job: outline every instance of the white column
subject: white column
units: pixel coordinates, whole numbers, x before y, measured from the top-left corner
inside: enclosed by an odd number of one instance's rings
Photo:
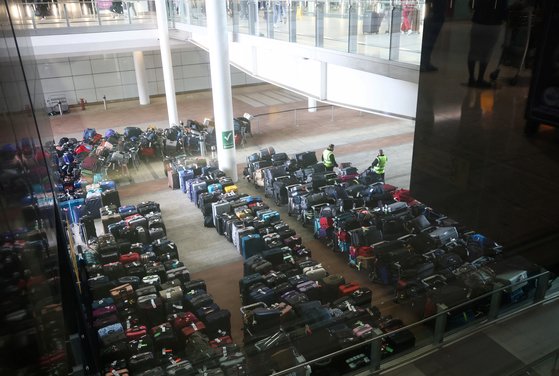
[[[236,157],[236,152],[234,140],[232,98],[228,48],[226,2],[224,1],[206,1],[207,27],[209,41],[209,50],[213,106],[217,144],[217,152],[219,167],[224,172],[236,182],[238,179]]]
[[[169,40],[167,8],[165,0],[156,0],[156,10],[158,29],[158,35],[160,43],[161,56],[165,90],[166,99],[169,123],[170,126],[174,124],[179,124],[173,73],[173,67]]]
[[[139,101],[140,105],[146,105],[150,104],[150,100],[149,93],[147,78],[144,61],[144,56],[142,51],[134,51],[133,56],[135,71],[139,97]]]
[[[317,106],[317,102],[316,99],[309,97],[308,98],[308,112],[315,112],[317,111],[316,106]]]

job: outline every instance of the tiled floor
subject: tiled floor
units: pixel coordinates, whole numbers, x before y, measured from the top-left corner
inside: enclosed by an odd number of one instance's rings
[[[311,114],[305,110],[306,99],[269,85],[259,85],[233,89],[233,105],[235,117],[247,112],[257,116],[253,123],[253,138],[249,138],[246,147],[237,150],[237,164],[241,172],[247,155],[268,144],[289,154],[304,150],[320,151],[329,143],[336,143],[336,154],[339,161],[350,161],[361,170],[367,166],[378,148],[383,148],[389,157],[386,182],[403,187],[409,186],[412,157],[414,125],[411,121],[386,118],[345,109],[328,107]],[[242,273],[242,260],[235,248],[212,229],[203,228],[201,214],[181,191],[169,191],[160,161],[154,161],[132,172],[133,184],[122,182],[119,189],[122,202],[134,203],[150,199],[160,202],[170,238],[178,244],[181,258],[191,270],[193,278],[204,278],[210,292],[218,303],[232,311],[233,334],[235,339],[241,339],[241,324],[237,283]],[[533,319],[504,324],[490,329],[464,343],[448,348],[391,373],[395,375],[472,375],[505,375],[505,372],[532,360],[558,343],[559,335],[556,330],[545,330],[539,320],[546,320],[552,324],[559,306],[555,304],[529,314]],[[81,136],[81,130],[90,126],[101,132],[108,128],[120,130],[129,125],[137,125],[144,128],[150,123],[162,127],[167,126],[164,98],[158,97],[149,106],[139,106],[136,101],[110,103],[106,112],[101,105],[90,105],[84,112],[75,107],[69,114],[51,118],[55,139],[63,135]],[[293,218],[287,216],[285,208],[279,208],[283,219],[303,237],[305,244],[312,249],[314,258],[323,263],[330,272],[343,274],[347,279],[370,285],[374,292],[374,302],[383,313],[402,318],[407,324],[416,320],[414,315],[393,302],[391,290],[368,283],[365,274],[347,266],[347,259],[328,250]],[[211,94],[206,92],[177,96],[180,118],[201,120],[211,116]],[[263,194],[245,181],[238,181],[241,191],[256,194]],[[431,332],[418,328],[416,335],[420,341],[429,338]],[[518,331],[529,332],[530,336],[517,336]],[[494,361],[494,367],[487,367],[487,359]],[[300,110],[278,113],[296,108]],[[464,357],[465,351],[472,355]]]

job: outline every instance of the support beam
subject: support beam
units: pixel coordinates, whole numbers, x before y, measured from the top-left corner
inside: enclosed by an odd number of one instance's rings
[[[169,126],[179,124],[178,109],[177,111],[176,96],[174,82],[172,58],[169,39],[167,7],[165,0],[156,0],[156,11],[158,29],[158,33],[160,44],[160,49],[164,82],[167,107],[168,114]]]
[[[149,90],[146,72],[144,61],[144,56],[142,51],[134,51],[133,56],[135,71],[137,85],[140,105],[146,105],[150,104]]]
[[[207,23],[207,28],[209,39],[209,50],[213,105],[217,143],[217,151],[219,167],[224,172],[236,182],[238,178],[236,156],[236,151],[234,137],[232,99],[227,32],[227,16],[225,2],[221,1],[206,1]]]

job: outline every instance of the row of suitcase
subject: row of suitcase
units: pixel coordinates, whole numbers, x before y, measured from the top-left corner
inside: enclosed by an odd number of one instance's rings
[[[212,202],[212,217],[216,224],[217,231],[223,234],[237,246],[244,258],[244,276],[239,282],[241,299],[245,306],[243,310],[247,312],[246,305],[261,308],[255,310],[255,316],[245,320],[245,342],[250,343],[254,338],[277,331],[284,321],[283,311],[295,312],[294,307],[302,307],[307,304],[313,305],[320,311],[324,312],[328,309],[325,304],[355,305],[369,307],[372,301],[372,291],[355,283],[346,283],[342,276],[330,276],[324,268],[310,258],[310,252],[304,248],[300,236],[297,236],[298,241],[291,247],[281,244],[275,247],[266,247],[265,238],[282,228],[289,231],[289,227],[282,222],[279,217],[270,223],[258,217],[258,211],[253,212],[251,217],[241,219],[235,215],[234,202],[238,199],[242,204],[243,197],[236,197],[230,201],[221,197],[220,201]],[[295,316],[290,320],[293,328],[299,328],[309,323],[309,315]],[[313,324],[328,326],[327,321],[332,318],[329,314],[323,317],[317,317]],[[355,328],[357,334],[360,330]]]
[[[212,367],[226,373],[246,369],[244,355],[231,340],[230,312],[219,307],[208,293],[204,280],[191,280],[187,269],[179,259],[176,245],[169,240],[161,239],[148,246],[141,244],[132,244],[126,250],[126,242],[117,242],[111,234],[105,234],[98,237],[92,248],[82,252],[91,300],[91,325],[97,334],[104,374],[173,374],[177,373],[196,374],[200,369]],[[114,249],[118,249],[118,260],[102,258]],[[229,346],[229,351],[224,350],[223,346]],[[101,265],[105,261],[113,261]]]

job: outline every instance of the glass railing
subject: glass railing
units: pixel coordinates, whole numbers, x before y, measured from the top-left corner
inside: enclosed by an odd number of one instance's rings
[[[229,32],[251,35],[338,51],[357,54],[418,65],[420,61],[423,25],[426,9],[424,0],[400,0],[316,1],[270,1],[235,0],[227,2],[228,28]],[[176,11],[169,15],[172,22],[180,22],[197,26],[206,26],[205,2],[194,0],[174,0]]]
[[[13,24],[17,27],[39,29],[78,27],[84,27],[118,25],[141,25],[145,27],[153,28],[156,24],[155,7],[155,1],[151,0],[117,1],[96,0],[60,1],[46,1],[15,2],[10,5],[10,12]]]
[[[233,33],[250,35],[343,52],[418,65],[420,61],[423,25],[426,9],[424,0],[405,0],[313,1],[271,1],[234,0],[226,2],[228,13],[228,30]],[[156,27],[156,4],[154,0],[115,1],[105,0],[73,0],[67,1],[46,0],[34,2],[14,2],[9,6],[13,22],[16,27],[38,29],[119,25],[142,25],[146,27]],[[206,27],[205,0],[167,0],[167,10],[171,28],[178,23]]]
[[[345,373],[352,371],[367,371],[371,373],[388,370],[400,364],[403,355],[408,363],[430,351],[436,351],[444,341],[454,341],[464,336],[468,329],[473,330],[488,327],[515,314],[559,297],[559,281],[553,278],[550,272],[543,271],[527,279],[508,285],[495,284],[492,291],[478,296],[463,303],[448,307],[443,304],[434,304],[435,313],[409,325],[398,325],[391,327],[390,320],[378,318],[379,325],[362,337],[359,343],[346,345],[336,351],[326,353],[318,346],[314,346],[315,352],[304,345],[320,332],[313,330],[302,336],[281,331],[259,341],[256,352],[267,352],[274,353],[287,346],[304,360],[301,363],[274,373],[275,376],[308,373],[309,370],[317,371],[326,367],[339,367],[341,358],[347,363],[339,370]],[[521,288],[523,292],[523,299],[511,301],[512,292]],[[331,337],[336,329],[328,329]],[[355,360],[355,364],[350,364],[350,360]],[[349,364],[351,369],[344,368]],[[388,327],[382,327],[388,323]]]

